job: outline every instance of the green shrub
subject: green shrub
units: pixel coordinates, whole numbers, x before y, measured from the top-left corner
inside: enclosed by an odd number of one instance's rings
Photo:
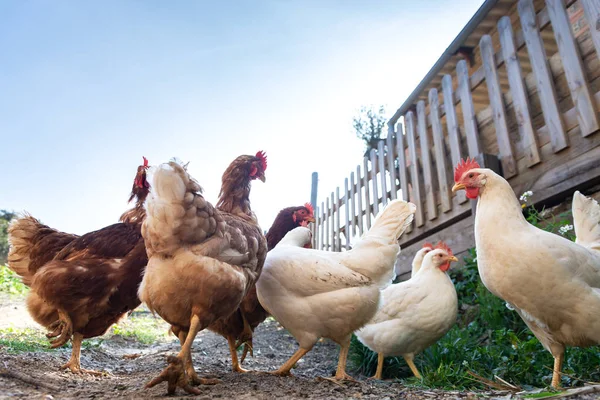
[[[15,295],[22,296],[26,294],[28,290],[28,287],[24,285],[21,281],[20,277],[17,275],[5,265],[0,265],[0,293],[7,293],[11,295]]]

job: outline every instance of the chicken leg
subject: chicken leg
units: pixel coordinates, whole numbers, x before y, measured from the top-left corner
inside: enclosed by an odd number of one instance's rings
[[[335,376],[333,378],[327,377],[322,377],[321,379],[329,380],[335,383],[346,380],[357,382],[353,377],[346,373],[347,358],[350,346],[351,337],[349,337],[340,344],[341,348],[340,351],[338,364]]]
[[[72,351],[70,359],[67,363],[61,366],[60,369],[66,369],[68,368],[71,372],[76,374],[87,373],[87,374],[100,376],[103,373],[97,371],[81,369],[80,364],[80,356],[81,346],[83,338],[82,334],[76,332],[73,334],[72,343]]]
[[[155,378],[150,381],[145,388],[150,388],[164,381],[167,381],[168,387],[168,395],[174,394],[177,387],[181,387],[187,393],[199,395],[201,391],[189,385],[189,381],[184,364],[189,356],[191,364],[191,347],[196,335],[201,329],[200,319],[197,314],[194,314],[191,319],[189,330],[180,351],[176,357],[172,356],[167,357],[168,366]]]
[[[268,373],[270,374],[280,376],[291,376],[290,370],[292,369],[298,360],[299,360],[306,354],[311,350],[308,349],[299,348],[279,369],[275,371]]]
[[[217,379],[209,378],[201,378],[196,372],[193,366],[193,363],[190,350],[188,357],[184,360],[184,368],[188,377],[192,384],[199,385],[211,385],[221,383],[221,381]],[[182,348],[185,343],[188,333],[187,331],[180,330],[177,335],[180,341]]]
[[[229,344],[232,355],[232,364],[234,372],[247,372],[247,370],[243,369],[239,366],[244,360],[249,352],[252,357],[253,355],[252,341],[253,335],[253,331],[244,314],[241,310],[239,310],[243,323],[243,330],[240,336],[241,339],[233,344],[235,348],[232,348],[232,343]],[[243,353],[238,363],[237,359],[237,349],[242,343],[244,346]],[[235,352],[235,357],[234,354],[234,350]],[[237,364],[237,367],[234,365]],[[246,339],[243,341],[241,340]],[[229,343],[229,337],[228,340]]]
[[[378,362],[376,371],[375,375],[371,378],[369,379],[380,380],[382,379],[382,373],[384,361],[384,354],[380,352],[379,354],[378,352]]]
[[[564,355],[564,350],[558,354],[554,357],[554,361],[553,376],[551,384],[552,387],[557,389],[560,388],[561,384],[561,374]]]
[[[236,340],[231,337],[227,338],[231,355],[232,361],[232,368],[233,372],[244,373],[248,372],[249,371],[245,369],[240,366],[240,362],[238,360],[237,349],[237,345]]]
[[[404,355],[404,358],[409,367],[413,373],[415,377],[419,378],[417,379],[422,379],[422,377],[413,361],[413,356],[412,354],[410,355]]]

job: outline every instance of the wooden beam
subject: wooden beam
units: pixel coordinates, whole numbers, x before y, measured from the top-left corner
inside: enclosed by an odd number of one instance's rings
[[[393,126],[388,126],[388,135],[386,139],[387,155],[387,161],[388,169],[390,176],[390,195],[392,200],[397,199],[397,193],[398,189],[397,182],[397,178],[394,153],[395,153],[395,146],[394,139],[396,135]]]
[[[564,66],[565,74],[573,102],[578,114],[578,120],[582,134],[585,137],[595,132],[600,129],[600,122],[599,122],[594,99],[589,89],[583,68],[577,44],[572,33],[568,15],[562,0],[546,0],[548,12],[554,32],[560,56]]]
[[[528,160],[528,166],[531,167],[541,162],[537,140],[532,123],[529,109],[530,107],[523,77],[516,52],[516,48],[510,17],[506,16],[501,18],[498,24],[498,31],[508,77],[519,134],[523,142],[523,147],[526,151],[526,156]]]
[[[402,196],[402,200],[406,201],[410,200],[408,192],[408,182],[405,147],[405,137],[402,124],[398,123],[396,126],[397,137],[397,142],[396,147],[398,156],[399,164],[399,172],[401,192]],[[407,228],[406,232],[411,232],[413,223],[411,223]]]
[[[335,247],[335,251],[341,252],[341,239],[340,234],[341,222],[340,213],[341,215],[340,202],[340,189],[338,185],[335,191],[335,225],[334,229]],[[333,192],[332,195],[333,197]]]
[[[597,56],[600,58],[600,3],[596,0],[579,0],[584,10],[585,15],[590,29],[589,29],[596,51]]]
[[[381,189],[382,194],[381,197],[382,198],[381,205],[383,208],[387,203],[387,191],[386,176],[386,172],[385,161],[386,161],[384,145],[385,143],[383,139],[378,142],[377,155],[378,153],[378,169],[380,177]],[[376,186],[376,182],[374,180],[375,184]]]
[[[357,219],[359,231],[359,236],[362,236],[365,230],[364,228],[363,221],[362,191],[361,166],[357,164],[356,171],[356,189],[357,211]],[[352,180],[355,177],[351,176]]]
[[[555,153],[562,150],[568,146],[567,137],[563,119],[558,107],[558,101],[555,87],[548,63],[545,51],[536,22],[536,16],[534,6],[532,0],[520,0],[518,4],[518,10],[520,17],[523,35],[527,48],[535,77],[544,119],[548,128],[553,150]]]
[[[447,212],[452,209],[452,205],[450,187],[448,183],[446,153],[444,143],[444,137],[442,125],[439,116],[439,98],[437,90],[434,88],[429,91],[430,118],[431,122],[436,165],[438,184],[438,190],[440,197],[442,212]],[[424,148],[428,149],[429,145]],[[422,147],[423,149],[423,143],[421,143]]]
[[[348,178],[345,178],[344,183],[344,196],[345,220],[344,224],[345,230],[345,246],[346,250],[350,250],[350,237],[352,234],[351,223],[354,214],[350,212],[350,207],[351,199],[349,195],[349,182]]]
[[[329,199],[327,196],[324,210],[325,214],[324,221],[325,219],[325,223],[324,242],[324,250],[329,251],[331,250],[329,246],[330,238],[331,237],[330,232],[330,221],[329,214],[330,210],[329,203]]]
[[[368,158],[364,156],[363,161],[363,168],[364,172],[363,179],[363,186],[365,193],[365,212],[366,226],[366,230],[370,229],[371,225],[371,202],[370,198],[369,179],[369,171]]]
[[[408,143],[408,147],[411,161],[410,165],[411,183],[412,192],[411,201],[416,204],[417,208],[415,215],[415,222],[417,227],[424,225],[423,206],[419,177],[418,161],[415,136],[415,126],[414,115],[412,111],[409,111],[405,116],[406,132]]]
[[[377,170],[377,159],[378,157],[376,149],[370,149],[371,173],[371,181],[372,191],[373,199],[372,197],[373,209],[373,215],[376,216],[379,211],[379,197],[378,193]]]
[[[357,225],[356,216],[359,215],[360,217],[360,210],[357,214],[356,208],[357,198],[356,200],[355,177],[354,172],[351,172],[350,179],[350,194],[351,202],[350,217],[351,215],[350,221],[352,226],[351,228],[352,236],[356,235],[356,231]]]
[[[473,158],[482,152],[478,131],[475,111],[471,95],[471,91],[469,83],[468,69],[465,60],[460,60],[457,64],[456,69],[458,81],[458,86],[457,91],[459,95],[462,108],[465,133],[466,134],[469,156]]]
[[[421,150],[421,163],[423,171],[425,197],[428,221],[437,218],[437,207],[434,190],[434,186],[432,170],[432,164],[430,154],[430,146],[427,130],[425,106],[425,102],[421,100],[417,104],[417,128],[419,133],[419,137]]]
[[[510,140],[506,118],[506,113],[501,90],[499,86],[496,66],[493,57],[493,46],[491,36],[485,34],[480,41],[480,49],[486,77],[486,85],[488,89],[489,96],[492,109],[494,122],[499,149],[499,157],[502,163],[505,178],[511,178],[517,174],[516,164],[514,159],[512,145]]]

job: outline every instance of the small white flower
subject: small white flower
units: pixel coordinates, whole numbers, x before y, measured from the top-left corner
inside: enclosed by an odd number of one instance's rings
[[[514,308],[510,303],[506,302],[505,304],[506,308],[512,311],[514,311]]]
[[[519,200],[522,202],[527,203],[528,199],[533,195],[533,192],[531,191],[526,191],[520,196]]]
[[[573,230],[573,225],[571,225],[567,224],[567,225],[562,226],[559,228],[559,232],[561,235],[565,235],[568,232],[572,230]]]

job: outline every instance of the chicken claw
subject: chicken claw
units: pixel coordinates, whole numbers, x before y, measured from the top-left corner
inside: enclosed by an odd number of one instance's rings
[[[47,327],[49,332],[46,335],[47,338],[53,338],[59,336],[62,331],[62,325],[60,320],[57,320]]]
[[[71,319],[68,314],[61,310],[58,311],[59,316],[59,320],[51,325],[54,326],[58,321],[58,326],[55,331],[51,332],[52,336],[56,331],[56,330],[61,329],[60,334],[55,340],[50,341],[51,346],[50,347],[54,349],[63,345],[72,337],[73,333],[73,325]]]
[[[104,374],[103,372],[91,370],[83,369],[80,366],[78,362],[74,362],[71,360],[60,367],[61,371],[63,369],[69,369],[72,373],[77,374],[88,374],[94,376],[103,376]]]
[[[160,374],[160,375],[151,380],[145,387],[150,388],[166,380],[168,384],[168,394],[171,395],[175,394],[176,387],[180,387],[188,393],[197,395],[202,394],[200,390],[189,385],[187,376],[185,372],[183,360],[175,356],[168,356],[167,361],[169,365]]]

